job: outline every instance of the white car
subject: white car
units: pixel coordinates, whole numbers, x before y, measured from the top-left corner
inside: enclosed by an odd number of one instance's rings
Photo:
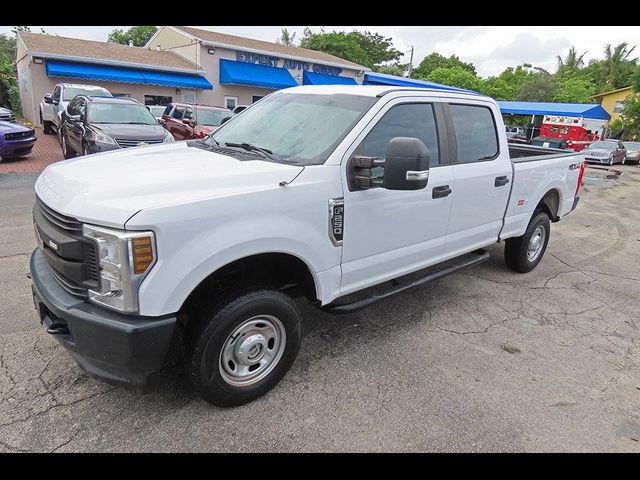
[[[83,95],[99,97],[112,97],[113,95],[105,88],[96,86],[79,84],[61,83],[55,86],[52,94],[48,92],[40,103],[40,122],[43,128],[43,133],[48,134],[59,133],[61,123],[61,114],[66,108],[69,102],[77,95]]]
[[[36,181],[34,214],[37,245],[30,261],[34,300],[40,319],[88,373],[113,381],[143,386],[162,366],[172,347],[184,352],[190,381],[207,401],[222,406],[240,405],[266,393],[288,372],[300,347],[302,314],[294,297],[305,298],[313,305],[335,313],[347,313],[394,294],[485,261],[489,255],[483,248],[504,240],[506,266],[523,273],[532,270],[542,260],[551,232],[550,223],[560,221],[577,206],[584,163],[580,153],[508,144],[498,104],[488,97],[451,91],[375,86],[299,86],[274,92],[203,139],[100,154],[49,165]],[[386,284],[386,293],[366,294],[366,287]],[[419,270],[419,278],[389,282]]]

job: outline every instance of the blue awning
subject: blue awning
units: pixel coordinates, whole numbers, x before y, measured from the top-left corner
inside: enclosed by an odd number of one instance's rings
[[[319,73],[304,71],[303,76],[303,85],[358,85],[354,78]]]
[[[286,68],[282,68],[220,59],[220,84],[233,84],[251,86],[272,89],[281,89],[299,85]]]
[[[213,85],[201,75],[154,71],[132,68],[120,67],[74,62],[47,60],[46,65],[47,77],[62,77],[109,81],[123,83],[148,84],[199,89],[212,89]]]
[[[499,101],[497,102],[502,113],[512,114],[535,115],[558,115],[580,117],[594,119],[609,120],[612,116],[599,104],[580,104],[564,103],[532,102]]]
[[[366,72],[364,78],[363,85],[372,85],[413,87],[462,92],[467,93],[478,93],[473,91],[427,81],[402,77],[374,72]]]

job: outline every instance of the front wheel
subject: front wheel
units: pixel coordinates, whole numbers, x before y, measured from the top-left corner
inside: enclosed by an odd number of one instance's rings
[[[611,166],[613,165],[614,161],[613,157],[611,157],[608,162],[608,165]]]
[[[527,273],[535,268],[542,258],[546,250],[550,235],[550,220],[547,212],[538,212],[532,218],[524,234],[519,237],[507,239],[505,243],[505,262],[510,269],[522,273]]]
[[[40,121],[43,127],[43,133],[47,135],[49,135],[53,133],[52,126],[52,122],[43,120],[42,112],[40,110]]]
[[[301,314],[294,300],[277,290],[265,288],[251,288],[239,292],[230,299],[205,313],[194,336],[188,367],[192,384],[203,398],[214,405],[227,407],[240,405],[258,398],[275,386],[291,367],[297,355],[301,339]]]

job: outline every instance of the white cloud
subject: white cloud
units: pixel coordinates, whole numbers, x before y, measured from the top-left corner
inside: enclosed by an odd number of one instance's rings
[[[409,62],[409,49],[414,46],[414,65],[418,64],[426,55],[435,51],[447,56],[455,53],[464,61],[472,61],[476,66],[478,73],[483,76],[496,75],[508,66],[529,63],[547,69],[554,69],[557,55],[565,55],[572,44],[580,53],[587,51],[586,60],[601,57],[605,43],[616,44],[625,40],[632,45],[640,45],[640,31],[637,27],[585,26],[389,26],[324,26],[325,31],[369,30],[393,38],[394,47],[406,53],[402,61]],[[273,41],[279,36],[282,28],[287,28],[291,33],[296,32],[298,40],[303,34],[304,26],[198,26],[206,29],[264,40]],[[66,36],[105,41],[109,33],[115,28],[129,28],[121,26],[44,26],[46,32]],[[11,26],[0,27],[0,33],[10,33]],[[310,26],[312,31],[319,32],[322,26]],[[40,26],[30,27],[33,32],[40,32]]]

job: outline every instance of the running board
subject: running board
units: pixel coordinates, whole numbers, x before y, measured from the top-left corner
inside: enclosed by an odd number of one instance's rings
[[[337,314],[343,314],[350,313],[368,306],[378,301],[389,297],[396,294],[428,283],[439,279],[461,270],[487,261],[490,257],[489,252],[481,249],[471,253],[472,257],[439,271],[428,274],[410,283],[391,290],[384,293],[376,294],[349,303],[337,304],[332,303],[320,308],[326,311]]]

